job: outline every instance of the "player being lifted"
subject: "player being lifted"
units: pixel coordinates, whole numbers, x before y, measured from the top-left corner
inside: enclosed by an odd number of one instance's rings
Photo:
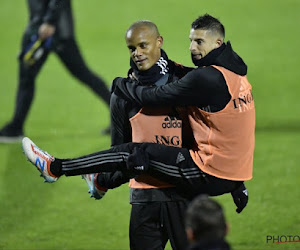
[[[23,139],[23,146],[26,156],[38,169],[47,181],[53,182],[63,175],[68,176],[99,172],[124,171],[132,171],[137,174],[144,172],[162,180],[175,185],[188,192],[192,196],[202,193],[213,195],[221,195],[225,193],[231,193],[237,206],[237,212],[241,212],[248,202],[248,194],[243,182],[252,178],[255,122],[255,111],[252,93],[252,88],[246,77],[247,67],[241,58],[233,51],[230,42],[224,43],[225,29],[218,19],[206,14],[196,19],[192,24],[189,37],[191,42],[190,47],[193,62],[197,67],[181,79],[162,86],[146,87],[133,84],[116,84],[114,92],[126,99],[143,106],[168,105],[185,107],[196,143],[192,148],[179,148],[151,143],[129,143],[115,146],[107,150],[72,159],[59,159],[51,156],[40,149],[28,138]]]

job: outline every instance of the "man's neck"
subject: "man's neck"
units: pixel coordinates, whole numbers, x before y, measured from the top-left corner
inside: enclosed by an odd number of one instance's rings
[[[157,62],[149,69],[144,71],[140,71],[137,67],[132,60],[130,60],[130,64],[135,77],[137,81],[143,85],[150,85],[154,84],[162,77],[167,74],[169,70],[168,63],[168,58],[166,53],[162,50],[161,51],[161,55]]]
[[[217,57],[223,52],[226,47],[225,43],[223,43],[220,47],[215,49],[210,52],[204,57],[198,60],[197,60],[192,57],[192,60],[195,65],[199,67],[208,66],[213,65]]]

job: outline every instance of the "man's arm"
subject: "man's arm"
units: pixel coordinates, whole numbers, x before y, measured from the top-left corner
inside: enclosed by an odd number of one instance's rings
[[[97,182],[99,186],[109,189],[113,189],[118,187],[125,183],[126,183],[134,176],[130,176],[128,172],[124,171],[116,171],[114,172],[109,173],[103,172],[104,173],[99,173],[97,177]]]
[[[111,146],[119,145],[124,143],[131,142],[132,138],[131,133],[131,128],[127,109],[128,105],[127,101],[113,93],[112,92],[110,104],[111,126]]]
[[[44,40],[54,35],[56,29],[57,21],[58,21],[61,10],[66,7],[67,1],[65,0],[50,0],[47,6],[46,12],[42,18],[42,22],[43,22],[40,26],[38,31],[39,37],[40,39]]]
[[[142,106],[147,106],[170,105],[174,106],[193,105],[203,107],[213,103],[215,96],[221,95],[226,96],[226,100],[228,101],[228,89],[224,78],[221,72],[212,67],[208,67],[204,68],[200,68],[193,70],[179,80],[157,87],[147,87],[134,84],[116,84],[114,92],[126,99],[137,103]]]
[[[43,23],[46,23],[55,26],[57,23],[58,18],[61,10],[66,6],[67,1],[65,0],[50,0],[47,7],[47,10],[43,18]]]
[[[119,145],[125,143],[131,142],[132,140],[131,129],[128,112],[129,107],[129,103],[127,101],[113,93],[112,93],[110,101],[111,130],[111,146]],[[116,171],[111,173],[100,173],[97,178],[97,181],[99,185],[106,188],[111,189],[118,187],[123,184],[128,182],[131,177],[129,175],[126,171]],[[113,85],[114,87],[115,82],[119,80],[115,78]]]

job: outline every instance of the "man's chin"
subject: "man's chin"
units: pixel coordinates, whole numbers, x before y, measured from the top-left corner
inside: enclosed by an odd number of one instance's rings
[[[192,56],[194,60],[198,60],[202,59],[202,56],[200,55],[194,55]]]
[[[137,70],[141,71],[145,71],[149,69],[150,68],[146,65],[141,65],[136,67],[139,69]]]

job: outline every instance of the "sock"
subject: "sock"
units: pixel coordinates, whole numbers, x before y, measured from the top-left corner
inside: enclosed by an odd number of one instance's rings
[[[97,173],[95,175],[94,183],[97,189],[102,191],[106,192],[108,189],[102,186],[101,186],[100,182],[102,181],[101,174]],[[99,180],[98,178],[99,176]]]
[[[51,161],[50,168],[51,173],[57,177],[61,177],[59,176],[63,175],[62,170],[62,160],[60,159],[55,158],[55,159],[52,163]]]

